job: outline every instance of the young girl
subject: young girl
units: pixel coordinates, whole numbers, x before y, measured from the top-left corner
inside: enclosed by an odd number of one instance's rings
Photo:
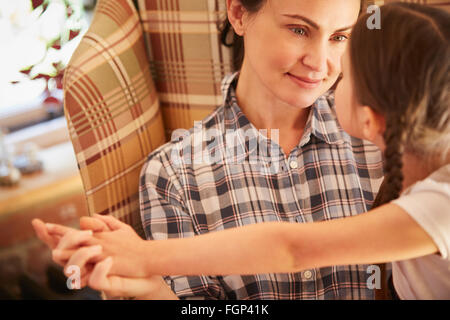
[[[401,299],[450,299],[450,108],[450,16],[447,12],[419,5],[394,3],[381,7],[381,29],[367,29],[366,22],[370,15],[361,16],[354,28],[349,46],[342,60],[343,77],[336,91],[336,110],[341,126],[351,135],[372,141],[384,151],[386,176],[384,184],[377,200],[377,207],[366,213],[357,216],[314,223],[297,224],[278,222],[263,223],[211,233],[186,239],[144,241],[138,238],[129,227],[110,217],[97,217],[109,225],[113,232],[96,233],[89,241],[79,240],[86,246],[101,245],[103,250],[79,250],[71,254],[68,265],[75,264],[81,266],[93,261],[97,263],[89,279],[90,286],[96,289],[131,294],[145,288],[145,279],[131,279],[142,275],[255,274],[269,272],[292,272],[332,265],[379,263],[393,261],[393,283]],[[64,249],[64,239],[59,249]]]

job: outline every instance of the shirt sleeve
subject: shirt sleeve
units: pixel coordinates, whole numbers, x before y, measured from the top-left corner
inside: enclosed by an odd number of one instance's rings
[[[176,187],[177,182],[172,172],[169,174],[167,168],[164,167],[162,159],[157,157],[153,157],[148,160],[141,172],[139,197],[140,195],[140,206],[141,218],[146,236],[147,240],[161,240],[171,238],[176,238],[193,237],[196,233],[192,217],[185,208],[184,202],[180,192]],[[199,299],[204,300],[226,299],[225,291],[218,277],[204,276],[166,276],[164,278],[168,285],[180,299]]]
[[[416,183],[410,190],[409,193],[393,201],[408,213],[428,234],[432,238],[439,250],[443,259],[450,260],[450,187],[448,183],[441,183],[428,179]]]

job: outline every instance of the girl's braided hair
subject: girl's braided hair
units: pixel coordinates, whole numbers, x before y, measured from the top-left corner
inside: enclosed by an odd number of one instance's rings
[[[412,154],[427,163],[440,159],[440,165],[447,163],[450,149],[450,43],[450,14],[446,11],[431,7],[412,3],[393,3],[381,7],[381,29],[370,30],[366,25],[369,14],[362,15],[353,29],[350,45],[350,56],[356,96],[360,104],[369,106],[385,117],[386,129],[384,133],[385,151],[385,178],[374,204],[373,209],[398,197],[402,189],[403,176],[402,171],[402,157],[405,152]]]

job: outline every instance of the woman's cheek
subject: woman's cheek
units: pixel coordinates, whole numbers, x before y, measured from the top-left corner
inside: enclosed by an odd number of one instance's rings
[[[274,70],[278,70],[282,68],[283,68],[286,63],[286,55],[280,51],[275,50],[271,48],[266,48],[265,51],[266,51],[263,55],[265,56],[266,68]]]
[[[265,46],[265,49],[264,49],[271,58],[271,64],[278,69],[281,69],[285,73],[299,68],[298,64],[300,63],[302,53],[302,49],[300,45],[291,39],[287,38],[284,34],[278,32],[278,36],[274,34],[269,41],[270,46]]]

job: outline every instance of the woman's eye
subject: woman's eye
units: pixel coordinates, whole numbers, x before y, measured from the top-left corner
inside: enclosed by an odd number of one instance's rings
[[[338,35],[334,37],[333,38],[334,41],[342,42],[348,40],[348,37],[344,35]]]
[[[291,31],[295,33],[295,34],[299,36],[303,36],[306,35],[306,30],[303,28],[291,28]]]

